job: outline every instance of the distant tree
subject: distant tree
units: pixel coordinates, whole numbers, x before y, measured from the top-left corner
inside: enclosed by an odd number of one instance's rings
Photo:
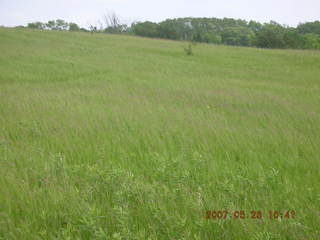
[[[68,30],[68,23],[66,21],[59,19],[57,20],[56,21],[56,29],[59,30]]]
[[[104,14],[104,19],[106,26],[106,27],[117,28],[120,24],[120,18],[113,12],[109,13],[108,12],[105,16]]]
[[[297,28],[298,32],[301,34],[308,34],[310,33],[320,35],[320,21],[316,21],[314,22],[308,22],[303,24],[299,24]]]
[[[91,24],[89,28],[90,30],[90,31],[92,34],[98,31],[98,28],[96,26],[92,25]]]
[[[254,37],[254,33],[248,28],[241,26],[237,27],[227,27],[222,33],[222,42],[228,45],[248,46],[252,44],[251,43]]]
[[[204,42],[209,43],[219,44],[222,43],[222,37],[218,34],[216,34],[212,32],[205,32],[207,33],[203,33],[201,40]]]
[[[56,24],[55,20],[51,20],[46,23],[46,28],[50,29],[51,30],[56,30]]]
[[[303,35],[304,43],[304,48],[307,49],[320,49],[320,36],[316,34],[310,33]]]
[[[300,49],[305,47],[305,42],[303,36],[304,35],[299,34],[297,30],[298,29],[292,28],[286,28],[283,35],[283,39],[285,47],[286,48],[293,48]]]
[[[66,21],[59,19],[57,20],[52,20],[48,21],[45,25],[45,28],[51,30],[56,30],[65,31],[69,29],[69,23],[66,22]]]
[[[159,31],[159,27],[157,23],[153,23],[148,21],[144,22],[133,23],[131,27],[132,27],[132,31],[137,35],[139,36],[150,37],[158,37],[160,36]]]
[[[184,18],[168,19],[159,23],[149,22],[151,21],[141,22],[136,22],[129,26],[122,24],[119,16],[112,12],[106,14],[103,18],[103,22],[99,21],[97,26],[91,25],[88,30],[84,28],[80,28],[76,23],[69,23],[61,19],[55,20],[51,20],[46,23],[38,22],[29,23],[27,27],[33,29],[65,30],[73,31],[96,32],[100,32],[120,34],[134,34],[139,36],[177,40],[182,40],[190,42],[200,42],[241,46],[255,46],[265,48],[282,48],[305,49],[320,49],[320,21],[301,23],[296,28],[287,26],[281,25],[273,21],[264,24],[254,21],[247,21],[239,19],[225,18],[221,19],[215,18]],[[185,47],[186,53],[193,48]]]
[[[34,22],[32,23],[28,23],[27,27],[33,29],[37,29],[41,30],[45,29],[45,24],[41,22]]]
[[[271,21],[270,23],[266,24],[264,24],[262,28],[256,35],[255,42],[256,46],[264,48],[285,48],[286,46],[284,39],[285,28],[279,24],[275,22]]]
[[[181,35],[179,35],[178,27],[175,20],[168,20],[161,22],[159,25],[159,37],[161,38],[165,38],[170,39],[177,40],[181,39]]]
[[[80,31],[80,27],[75,23],[69,23],[69,31]]]
[[[104,21],[106,28],[105,26],[104,32],[109,33],[115,33],[117,34],[122,33],[127,31],[128,27],[126,24],[121,24],[120,18],[116,13],[112,12],[105,14],[104,17]]]
[[[248,28],[250,29],[255,33],[256,33],[262,30],[263,26],[261,23],[254,21],[250,21],[248,24]]]

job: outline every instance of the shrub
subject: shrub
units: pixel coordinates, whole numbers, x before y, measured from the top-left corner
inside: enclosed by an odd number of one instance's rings
[[[191,56],[189,55],[193,55],[193,53],[192,45],[190,42],[187,47],[183,47],[186,54],[186,55]]]

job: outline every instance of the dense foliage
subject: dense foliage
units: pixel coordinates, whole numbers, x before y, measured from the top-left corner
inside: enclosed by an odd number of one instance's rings
[[[29,23],[27,26],[28,28],[42,30],[52,30],[77,31],[88,31],[87,29],[81,28],[75,23],[70,22],[70,23],[60,19],[56,19],[58,20],[51,20],[46,23],[38,22]]]
[[[254,21],[247,21],[238,19],[226,18],[221,19],[215,18],[188,18],[168,19],[159,23],[149,22],[151,21],[141,22],[136,22],[129,26],[121,23],[118,17],[113,14],[105,17],[106,26],[100,26],[99,28],[95,26],[90,26],[90,32],[100,32],[122,34],[133,34],[145,37],[170,39],[230,45],[241,46],[254,46],[262,48],[283,48],[306,49],[320,49],[320,22],[318,21],[299,24],[296,28],[283,25],[273,21],[264,24]],[[45,23],[37,22],[28,24],[28,28],[41,29],[79,31],[89,31],[73,23],[68,23],[62,20],[58,20]]]
[[[222,19],[212,18],[180,18],[178,19],[169,19],[159,23],[143,22],[132,24],[132,30],[135,34],[140,36],[164,38],[176,40],[187,40],[201,42],[241,46],[255,46],[263,48],[286,48],[309,49],[320,49],[320,21],[301,24],[296,28],[281,25],[273,21],[263,24],[253,21],[248,22],[244,20],[239,20],[227,18]]]

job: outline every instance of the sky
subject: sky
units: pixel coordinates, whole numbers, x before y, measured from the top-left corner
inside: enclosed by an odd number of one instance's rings
[[[119,16],[123,23],[129,24],[134,21],[145,21],[147,20],[157,22],[170,18],[187,17],[209,17],[224,18],[224,17],[249,20],[255,20],[261,22],[267,22],[273,20],[285,25],[294,26],[300,23],[311,21],[320,20],[320,0],[266,0],[264,1],[254,0],[162,0],[158,1],[146,0],[0,0],[0,26],[10,26],[25,25],[30,22],[40,21],[44,22],[55,19],[62,19],[68,22],[74,22],[78,24],[82,27],[88,27],[91,25],[97,25],[107,13],[114,12]]]

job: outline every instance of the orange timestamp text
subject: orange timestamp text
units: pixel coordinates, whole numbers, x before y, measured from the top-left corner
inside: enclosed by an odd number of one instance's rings
[[[221,210],[210,210],[206,212],[205,218],[208,220],[214,220],[233,219],[237,220],[250,219],[254,219],[258,220],[266,218],[268,218],[272,220],[281,219],[294,219],[296,216],[296,212],[293,210],[283,211],[271,210],[267,211],[255,210],[250,211],[240,210],[233,211]]]

